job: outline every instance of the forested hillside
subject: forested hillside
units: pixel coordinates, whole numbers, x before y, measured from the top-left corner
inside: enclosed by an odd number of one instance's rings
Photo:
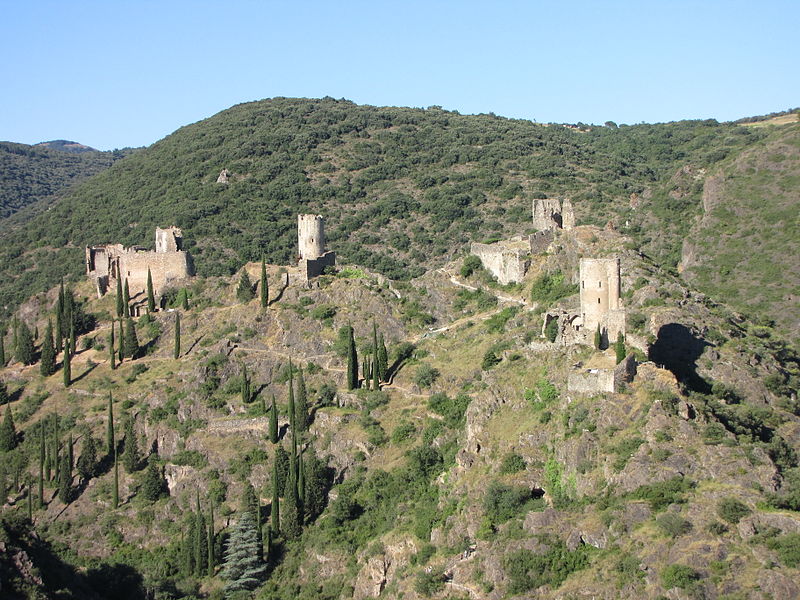
[[[183,228],[201,275],[231,274],[246,260],[290,261],[296,251],[294,221],[298,212],[320,212],[326,216],[330,243],[342,259],[371,267],[394,279],[408,279],[461,253],[471,240],[483,241],[526,232],[530,225],[530,201],[537,197],[572,197],[579,224],[611,225],[631,236],[635,246],[667,269],[677,269],[684,240],[702,209],[702,191],[707,175],[767,138],[770,129],[708,120],[648,125],[573,128],[484,115],[468,116],[436,108],[420,109],[359,106],[347,101],[276,98],[232,107],[208,119],[182,128],[83,184],[47,212],[4,236],[1,253],[0,306],[13,306],[67,274],[78,276],[82,270],[81,247],[87,243],[113,242],[149,244],[154,226],[172,224]],[[789,257],[777,253],[766,259],[782,265]],[[216,183],[222,169],[231,171],[228,183]],[[797,184],[790,178],[785,181],[791,198]],[[716,238],[715,228],[704,228],[701,236]],[[727,283],[736,286],[737,270]]]
[[[126,152],[100,152],[78,144],[61,140],[33,146],[8,142],[0,142],[0,219],[7,217],[34,203],[47,203],[53,200],[54,195],[74,184],[109,167],[116,160],[124,156]],[[80,151],[76,150],[76,146],[80,146]]]

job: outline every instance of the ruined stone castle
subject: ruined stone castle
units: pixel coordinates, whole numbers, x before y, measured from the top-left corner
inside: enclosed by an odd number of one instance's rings
[[[322,274],[325,268],[335,266],[336,257],[335,252],[327,250],[324,228],[324,219],[321,215],[307,214],[298,214],[298,235],[299,257],[298,265],[301,279],[307,281]]]
[[[571,201],[565,198],[563,202],[557,199],[548,198],[546,199],[534,199],[532,203],[532,214],[533,226],[540,231],[548,231],[560,229],[571,230],[575,225],[575,217]]]
[[[161,296],[166,288],[192,275],[191,259],[187,252],[183,250],[183,239],[181,230],[176,227],[169,227],[165,229],[156,228],[155,251],[139,246],[125,247],[120,244],[110,244],[87,246],[85,250],[85,262],[87,275],[94,283],[99,298],[111,290],[115,290],[118,279],[122,284],[127,279],[131,299],[135,307],[137,301],[141,302],[146,293],[147,275],[149,269],[153,282],[154,292],[157,297]]]

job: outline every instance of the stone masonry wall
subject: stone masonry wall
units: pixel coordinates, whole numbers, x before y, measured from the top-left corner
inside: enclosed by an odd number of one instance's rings
[[[531,261],[526,259],[527,253],[517,249],[510,249],[499,244],[490,244],[472,243],[470,252],[480,258],[483,265],[489,272],[497,278],[498,282],[504,285],[509,283],[522,281]]]

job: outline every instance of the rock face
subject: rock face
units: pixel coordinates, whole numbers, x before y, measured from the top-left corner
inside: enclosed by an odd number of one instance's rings
[[[397,574],[398,569],[408,565],[410,556],[417,551],[417,545],[413,540],[407,539],[385,545],[383,552],[368,558],[358,574],[354,588],[353,596],[354,600],[362,600],[368,598],[376,598],[380,596],[385,588]]]
[[[222,169],[215,183],[224,184],[228,184],[231,176],[230,170],[226,169]]]

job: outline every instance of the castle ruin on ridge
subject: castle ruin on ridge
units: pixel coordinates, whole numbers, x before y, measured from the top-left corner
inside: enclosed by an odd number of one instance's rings
[[[538,231],[526,238],[518,237],[489,244],[475,242],[471,244],[470,253],[480,258],[484,267],[503,285],[522,281],[530,265],[530,256],[545,252],[554,239],[555,230],[562,229],[569,230],[575,226],[575,219],[571,201],[565,198],[563,202],[557,199],[534,199],[532,206],[533,225]]]
[[[298,234],[299,256],[298,264],[301,279],[307,282],[311,279],[322,274],[325,268],[335,266],[336,256],[334,251],[327,251],[324,228],[324,219],[321,215],[307,214],[298,214]]]
[[[182,231],[176,227],[169,227],[165,229],[156,228],[155,251],[139,246],[125,247],[121,244],[110,244],[87,246],[85,250],[86,275],[94,282],[98,298],[103,296],[111,289],[115,289],[118,279],[122,284],[127,280],[131,299],[136,308],[136,298],[141,302],[146,291],[148,269],[151,274],[155,296],[159,298],[166,288],[192,275],[192,268],[190,256],[183,248],[183,240]]]

